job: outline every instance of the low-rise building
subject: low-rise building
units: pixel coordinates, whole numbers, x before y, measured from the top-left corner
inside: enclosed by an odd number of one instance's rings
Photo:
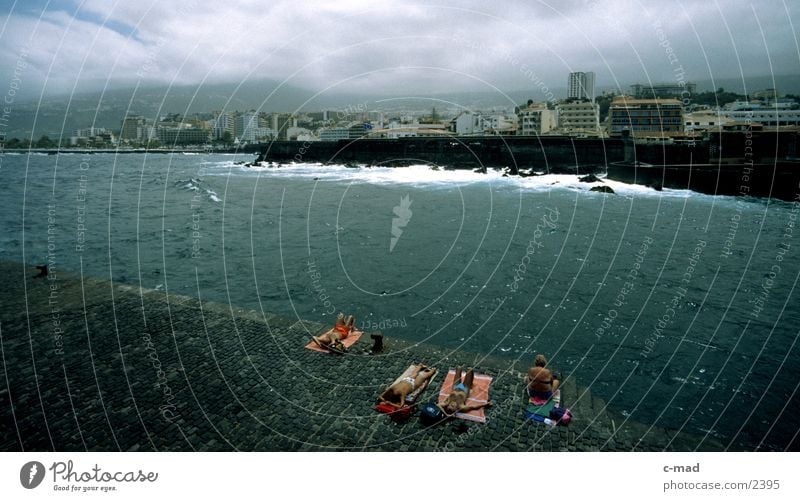
[[[775,127],[800,126],[800,110],[787,107],[770,106],[766,106],[755,103],[750,103],[736,102],[722,109],[719,113],[729,121],[741,122],[758,123],[766,127]]]
[[[521,109],[518,113],[517,135],[522,135],[524,136],[545,134],[556,127],[555,111],[547,108],[545,104],[540,103],[531,105],[526,108]]]
[[[647,99],[673,97],[678,98],[682,98],[696,94],[696,84],[688,82],[676,82],[674,83],[659,83],[646,85],[637,83],[630,86],[632,96],[637,99]]]
[[[452,131],[457,135],[469,135],[481,133],[483,129],[481,114],[468,110],[460,113],[454,118],[451,120],[450,125]]]
[[[94,127],[87,127],[89,128],[76,129],[73,136],[70,137],[69,142],[71,146],[85,145],[87,146],[107,144],[117,144],[117,139],[113,133],[104,128]]]
[[[612,100],[609,108],[608,125],[608,132],[610,136],[621,136],[624,130],[629,130],[632,137],[647,137],[680,135],[684,134],[684,124],[682,106],[679,100],[670,98],[666,99],[638,99],[627,96],[618,96]]]
[[[482,117],[482,132],[485,134],[491,134],[504,135],[516,133],[517,123],[516,117],[510,117],[503,114],[490,114]]]
[[[711,110],[702,110],[684,114],[684,132],[704,131],[718,129],[719,129],[731,121],[729,119],[717,111]]]
[[[159,126],[157,129],[157,137],[162,146],[196,144],[204,144],[210,141],[211,135],[208,129],[174,126]]]
[[[319,139],[322,141],[336,141],[349,139],[350,132],[349,127],[331,127],[333,128],[319,129]]]

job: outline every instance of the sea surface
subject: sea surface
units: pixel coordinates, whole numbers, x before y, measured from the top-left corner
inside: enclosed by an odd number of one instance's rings
[[[50,262],[51,268],[223,303],[329,323],[339,311],[355,314],[358,327],[381,330],[388,336],[527,363],[537,353],[546,354],[555,370],[606,400],[610,408],[637,421],[697,434],[701,441],[711,437],[735,449],[798,450],[800,365],[800,302],[796,288],[800,270],[799,204],[765,199],[715,197],[677,190],[656,191],[606,180],[616,194],[594,193],[574,175],[552,175],[524,178],[413,166],[404,168],[356,167],[299,163],[285,166],[245,167],[250,155],[156,154],[5,154],[0,165],[0,258],[34,265]]]

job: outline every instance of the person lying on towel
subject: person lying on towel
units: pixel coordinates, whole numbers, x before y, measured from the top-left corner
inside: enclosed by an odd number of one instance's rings
[[[550,369],[547,368],[547,359],[541,354],[537,354],[534,360],[534,366],[529,369],[526,378],[528,397],[544,400],[549,400],[553,395],[559,385],[559,380],[554,377]]]
[[[339,312],[336,322],[333,328],[319,336],[312,336],[312,339],[322,348],[330,346],[336,347],[340,345],[343,340],[347,338],[354,329],[354,317],[351,315],[345,320],[343,313]]]
[[[457,367],[455,371],[451,392],[443,402],[437,405],[448,418],[457,413],[461,412],[465,413],[487,407],[491,407],[491,402],[474,405],[468,405],[467,402],[473,384],[474,374],[473,369],[469,369],[466,373],[462,381],[462,377],[461,367]]]
[[[406,397],[413,392],[427,383],[436,373],[436,369],[426,367],[422,363],[414,366],[414,370],[411,375],[402,379],[391,386],[379,396],[379,402],[384,402],[396,408],[400,409],[406,405]]]

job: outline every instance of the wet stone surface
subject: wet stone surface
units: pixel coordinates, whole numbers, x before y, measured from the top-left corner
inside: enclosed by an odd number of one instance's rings
[[[511,367],[505,361],[388,339],[384,354],[366,355],[371,343],[368,332],[345,356],[321,354],[303,348],[310,336],[328,329],[326,325],[174,295],[60,273],[55,280],[32,278],[37,270],[14,263],[0,263],[8,287],[1,289],[0,335],[3,369],[0,373],[0,450],[117,451],[255,451],[628,451],[695,450],[698,438],[631,421],[610,412],[602,401],[568,378],[562,385],[562,400],[575,416],[570,426],[553,428],[523,420],[523,367]],[[442,370],[419,403],[434,399],[447,369],[477,363],[476,370],[494,377],[490,392],[494,407],[488,410],[486,425],[452,421],[428,429],[420,423],[416,411],[408,422],[398,423],[372,409],[378,394],[412,362],[422,362]],[[722,447],[705,439],[702,450],[715,450]]]

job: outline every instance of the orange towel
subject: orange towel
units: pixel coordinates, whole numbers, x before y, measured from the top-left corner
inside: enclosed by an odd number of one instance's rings
[[[363,333],[362,331],[354,330],[348,335],[348,337],[341,342],[345,347],[349,349],[352,345],[356,343]],[[329,351],[319,347],[313,340],[310,340],[308,344],[304,348],[323,353],[329,353]]]
[[[493,378],[490,376],[475,373],[473,383],[467,403],[469,405],[483,404],[489,401],[489,387]],[[450,370],[447,375],[439,393],[438,401],[441,405],[450,394],[455,376],[455,370]],[[466,420],[484,423],[486,422],[485,409],[481,408],[467,413],[456,413],[455,417]],[[462,380],[465,373],[462,372]]]

